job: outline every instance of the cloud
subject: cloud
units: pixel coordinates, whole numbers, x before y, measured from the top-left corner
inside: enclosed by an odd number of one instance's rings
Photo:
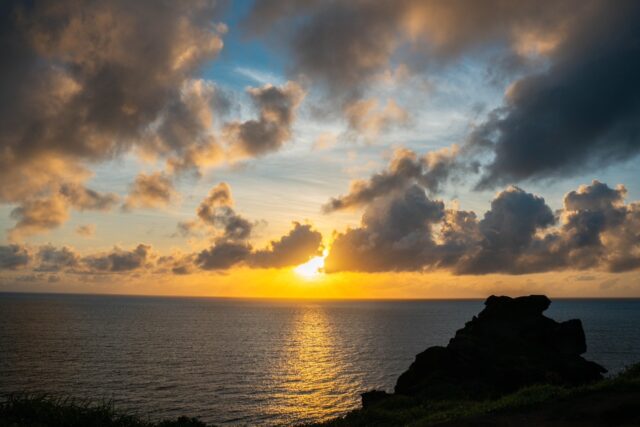
[[[344,113],[349,125],[349,128],[364,136],[369,139],[375,138],[381,133],[385,132],[396,126],[406,125],[409,120],[409,113],[398,105],[395,101],[389,99],[384,107],[380,108],[376,99],[363,99],[352,102],[345,107]]]
[[[607,185],[596,180],[594,180],[591,185],[583,185],[579,187],[577,191],[571,191],[565,196],[564,201],[565,208],[570,211],[589,210],[600,210],[619,205],[623,203],[626,195],[626,188],[620,185],[614,189],[609,188]]]
[[[118,196],[112,193],[100,193],[75,183],[65,183],[48,197],[30,198],[20,203],[20,205],[11,211],[10,217],[17,222],[9,231],[9,240],[18,240],[31,235],[57,228],[69,218],[69,211],[71,207],[81,211],[90,210],[108,211],[118,202]]]
[[[516,272],[518,268],[518,258],[531,248],[536,232],[547,228],[555,224],[556,220],[551,210],[546,204],[543,198],[528,193],[517,187],[510,187],[504,191],[500,192],[491,204],[491,209],[485,213],[484,217],[478,224],[478,230],[482,239],[466,254],[462,258],[456,265],[456,272],[468,274],[480,274],[492,272]]]
[[[512,186],[497,194],[488,210],[481,218],[473,212],[446,207],[442,201],[429,198],[423,187],[413,184],[403,189],[387,193],[366,203],[360,226],[336,234],[325,263],[327,273],[342,271],[422,271],[445,270],[457,275],[478,274],[523,274],[567,270],[607,271],[614,273],[637,270],[640,266],[640,202],[625,203],[626,190],[622,185],[612,188],[601,182],[594,181],[564,195],[564,208],[553,213],[543,198]],[[18,244],[0,246],[0,268],[7,270],[21,269],[35,273],[84,274],[163,273],[190,274],[199,270],[225,270],[240,266],[251,268],[281,268],[300,264],[320,253],[323,236],[308,224],[294,222],[291,230],[262,249],[254,249],[247,239],[222,230],[209,248],[196,253],[174,253],[158,257],[149,245],[140,244],[132,249],[115,248],[108,252],[80,255],[72,247],[47,245],[31,249]],[[233,203],[228,185],[221,184],[212,189],[204,206],[227,208]]]
[[[150,257],[151,249],[150,245],[140,244],[134,249],[130,250],[124,250],[116,247],[110,252],[101,254],[91,255],[82,258],[82,263],[89,268],[90,272],[106,272],[115,273],[132,271],[144,267]]]
[[[250,79],[259,84],[265,85],[276,82],[281,83],[281,77],[275,74],[265,70],[259,69],[250,68],[238,66],[239,67],[234,67],[234,71]]]
[[[66,221],[69,215],[67,201],[60,195],[55,195],[49,198],[29,200],[24,202],[19,206],[13,209],[10,214],[11,218],[16,220],[16,224],[9,231],[9,240],[17,240],[27,236],[56,228]]]
[[[504,103],[477,126],[467,140],[480,159],[487,159],[477,187],[483,189],[497,188],[531,179],[545,179],[582,173],[587,168],[607,166],[640,153],[640,85],[635,77],[640,73],[640,49],[638,45],[640,6],[637,2],[624,0],[613,6],[606,0],[562,0],[544,4],[534,1],[509,2],[493,0],[479,2],[423,0],[324,2],[258,1],[244,23],[248,32],[262,37],[266,34],[281,39],[290,52],[292,73],[310,78],[313,83],[327,88],[327,102],[339,105],[353,128],[368,131],[382,127],[385,121],[355,112],[370,109],[367,92],[379,77],[397,64],[407,64],[408,73],[427,73],[440,70],[465,54],[490,58],[488,66],[495,77],[497,68],[505,87],[509,78],[518,78],[507,87]],[[534,67],[521,67],[528,62],[539,64]]]
[[[94,236],[96,227],[92,224],[84,224],[86,225],[81,225],[77,227],[76,228],[76,233],[81,236],[86,237]]]
[[[205,270],[222,270],[230,268],[239,263],[245,261],[251,252],[251,246],[244,242],[237,242],[220,240],[211,247],[200,252],[197,256],[195,261],[198,266]]]
[[[538,53],[552,50],[555,40],[561,37],[568,16],[588,13],[589,8],[574,0],[556,2],[541,7],[534,1],[506,2],[498,0],[472,4],[462,1],[415,0],[379,1],[359,0],[344,2],[299,1],[282,0],[256,3],[246,20],[245,27],[250,34],[274,34],[282,38],[291,53],[294,72],[303,74],[328,88],[333,98],[341,100],[358,97],[360,93],[380,72],[389,68],[393,61],[409,62],[415,70],[432,64],[446,62],[462,53],[489,44],[503,43],[509,45],[515,54],[528,54],[532,51]]]
[[[396,45],[394,26],[401,7],[377,6],[375,2],[310,2],[293,3],[286,0],[282,2],[270,2],[255,7],[249,17],[246,26],[252,33],[264,32],[275,25],[280,28],[294,28],[289,32],[285,31],[286,37],[285,42],[291,50],[294,70],[327,85],[334,94],[342,96],[339,91],[343,89],[350,91],[365,83],[368,77],[386,65]],[[304,25],[294,26],[295,21],[301,18]]]
[[[41,246],[38,251],[36,257],[38,265],[34,269],[34,271],[41,272],[58,272],[58,271],[79,266],[80,262],[80,255],[75,252],[72,248],[67,247],[57,248],[49,244],[50,245]]]
[[[106,211],[111,209],[118,202],[119,198],[116,194],[110,193],[100,193],[75,183],[65,183],[60,188],[60,194],[65,197],[70,205],[79,210],[91,210]]]
[[[350,190],[348,194],[330,200],[323,208],[326,213],[330,212],[354,208],[366,205],[377,198],[385,196],[393,192],[404,189],[414,184],[419,184],[433,193],[437,192],[452,173],[456,172],[461,167],[456,164],[458,151],[457,146],[430,152],[424,156],[419,157],[415,152],[405,149],[396,150],[387,169],[374,175],[368,180],[359,180],[352,182]]]
[[[627,189],[622,186],[611,189],[607,185],[594,180],[590,186],[581,186],[578,190],[568,193],[564,200],[565,210],[563,214],[563,243],[568,261],[586,268],[597,265],[613,272],[629,271],[640,267],[640,234],[638,230],[640,223],[640,203],[623,204]]]
[[[271,242],[267,248],[259,250],[255,250],[245,241],[218,239],[211,247],[200,252],[195,259],[196,265],[205,270],[225,270],[238,265],[243,265],[255,268],[280,268],[297,265],[307,261],[314,255],[318,255],[321,247],[322,236],[319,232],[312,229],[310,225],[303,225],[294,221],[293,227],[287,234]],[[182,270],[176,273],[181,274]]]
[[[597,12],[567,28],[567,34],[551,55],[551,66],[545,71],[524,77],[512,84],[507,92],[504,106],[494,112],[487,121],[478,126],[471,138],[471,145],[488,148],[495,157],[486,167],[479,183],[479,188],[489,188],[524,179],[542,179],[584,172],[585,167],[604,166],[627,159],[640,151],[640,85],[634,77],[640,72],[640,47],[637,42],[640,32],[636,23],[640,17],[640,4],[623,1],[613,7],[606,2],[598,3]],[[594,4],[585,9],[593,12]]]
[[[230,240],[238,241],[248,239],[251,235],[254,225],[253,223],[236,212],[233,208],[234,203],[229,185],[225,182],[221,182],[216,186],[211,189],[207,197],[201,202],[196,211],[198,219],[179,223],[178,228],[182,235],[187,235],[195,229],[204,227],[215,233],[217,239]]]
[[[142,207],[149,208],[160,207],[168,205],[176,195],[176,193],[172,182],[168,176],[161,172],[157,172],[149,175],[142,173],[137,176],[132,186],[129,194],[123,206],[123,210],[130,210],[136,207]]]
[[[130,250],[123,249],[116,247],[111,251],[84,255],[79,254],[74,248],[66,246],[58,247],[49,244],[29,249],[25,246],[17,245],[0,246],[0,268],[12,270],[20,268],[27,268],[38,275],[34,276],[40,277],[40,273],[94,274],[99,273],[124,273],[145,269],[151,272],[157,263],[150,245],[140,244]]]
[[[428,261],[428,254],[435,244],[431,231],[432,226],[444,217],[444,204],[439,201],[433,201],[428,198],[422,188],[415,184],[405,190],[374,201],[368,206],[363,215],[361,226],[347,231],[336,236],[325,263],[325,268],[328,272],[345,270],[368,271],[389,271],[422,270]]]
[[[3,7],[0,57],[4,62],[1,93],[4,99],[12,99],[11,108],[2,109],[0,116],[0,140],[2,144],[1,170],[13,170],[41,158],[45,167],[47,156],[67,159],[101,160],[125,150],[138,141],[147,129],[171,103],[180,99],[182,87],[203,62],[214,58],[222,47],[221,29],[212,24],[217,12],[211,2],[158,3],[151,1],[130,2],[117,0],[107,3],[68,1],[26,6],[23,2],[13,1]],[[151,18],[155,25],[147,25]]]
[[[197,209],[197,220],[181,223],[177,226],[184,233],[188,233],[195,228],[204,226],[213,231],[215,236],[213,245],[194,256],[196,265],[205,270],[223,270],[239,264],[262,268],[276,268],[299,264],[308,260],[310,256],[317,254],[322,240],[322,235],[309,226],[294,222],[294,227],[288,234],[272,241],[267,248],[260,250],[254,250],[249,242],[254,224],[233,210],[234,203],[230,188],[227,183],[222,182],[211,189],[207,197],[202,201]],[[183,274],[190,271],[184,262],[174,273]]]
[[[0,270],[14,270],[28,265],[31,260],[31,256],[27,249],[24,246],[16,244],[9,245],[0,245]]]
[[[291,137],[291,128],[297,108],[305,94],[303,90],[297,83],[290,81],[279,87],[268,84],[258,88],[251,88],[247,90],[259,112],[259,119],[240,122],[231,122],[226,124],[223,131],[232,158],[257,157],[279,150]]]
[[[60,192],[74,209],[105,209],[113,203],[111,196],[95,194],[80,185],[91,175],[86,169],[88,165],[110,159],[136,148],[165,156],[186,156],[185,163],[195,163],[194,157],[211,156],[212,149],[205,144],[194,144],[194,140],[185,140],[178,144],[149,144],[150,140],[168,140],[166,128],[180,116],[181,123],[206,123],[204,100],[216,103],[193,77],[203,63],[214,58],[222,48],[221,36],[226,28],[215,23],[218,12],[215,3],[207,1],[168,2],[115,0],[108,2],[95,2],[87,0],[65,0],[53,3],[36,3],[11,0],[3,3],[0,13],[0,60],[3,64],[0,77],[0,203],[21,203],[13,215],[18,221],[15,234],[31,234],[57,226],[67,217]],[[37,212],[52,211],[52,219],[36,218]],[[183,114],[173,113],[177,105],[183,106]],[[201,135],[197,132],[185,135]]]
[[[283,236],[278,240],[272,241],[268,248],[256,251],[252,255],[249,263],[254,267],[278,268],[296,265],[306,262],[312,256],[320,254],[322,238],[321,233],[312,229],[311,225],[294,222],[294,227],[287,235]]]
[[[199,217],[204,220],[210,217],[213,208],[225,206],[233,206],[234,202],[231,192],[230,186],[226,182],[222,182],[211,189],[207,197],[202,202],[197,212]]]
[[[513,186],[497,194],[481,220],[472,212],[444,208],[444,203],[427,199],[424,189],[415,185],[402,192],[390,193],[367,204],[359,227],[337,234],[326,261],[326,271],[388,271],[409,270],[416,271],[446,269],[455,274],[486,274],[491,273],[520,274],[564,270],[582,270],[589,269],[619,272],[636,270],[640,265],[640,202],[624,204],[625,187],[619,186],[613,189],[595,180],[592,184],[567,193],[564,199],[564,207],[556,217],[543,198]]]
[[[177,174],[192,172],[199,176],[203,167],[212,166],[222,163],[225,159],[224,149],[216,138],[213,132],[214,119],[217,112],[221,115],[229,112],[231,102],[227,94],[212,83],[199,79],[193,79],[184,82],[179,97],[171,100],[160,114],[159,125],[147,133],[144,141],[143,152],[152,155],[162,154],[167,157],[167,168],[170,173]]]
[[[157,261],[156,264],[158,268],[157,272],[161,273],[170,272],[177,275],[184,275],[191,274],[195,269],[195,260],[196,254],[184,254],[180,252],[177,252],[170,255],[160,256]]]
[[[313,144],[312,149],[314,151],[326,150],[334,146],[338,142],[338,138],[336,134],[332,132],[323,132],[316,138]]]

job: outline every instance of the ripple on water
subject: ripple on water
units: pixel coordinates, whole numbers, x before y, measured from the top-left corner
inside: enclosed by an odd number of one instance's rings
[[[215,424],[287,424],[324,420],[344,413],[360,405],[359,393],[374,388],[391,390],[398,375],[408,367],[416,354],[431,345],[443,345],[473,315],[483,308],[482,301],[351,301],[335,302],[281,301],[0,294],[0,392],[28,390],[113,400],[118,407],[156,419],[189,414]],[[587,357],[600,362],[614,372],[640,358],[640,300],[561,301],[553,303],[547,315],[562,320],[577,317],[583,320],[589,346]]]

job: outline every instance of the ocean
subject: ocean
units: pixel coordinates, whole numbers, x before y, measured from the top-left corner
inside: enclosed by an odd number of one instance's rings
[[[159,419],[182,415],[195,416],[207,422],[225,425],[288,425],[331,418],[360,406],[360,392],[376,388],[391,391],[399,374],[408,368],[416,354],[433,345],[446,345],[457,329],[484,307],[481,300],[355,301],[271,300],[31,294],[0,294],[0,393],[35,391],[95,400],[111,400],[121,410]],[[585,328],[588,350],[585,357],[603,365],[613,374],[640,359],[640,299],[554,300],[546,315],[557,320],[580,318]]]

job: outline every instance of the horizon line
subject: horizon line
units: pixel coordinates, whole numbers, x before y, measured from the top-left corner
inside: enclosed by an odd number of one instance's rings
[[[226,296],[202,295],[147,294],[98,293],[70,292],[52,292],[30,291],[6,291],[0,290],[0,296],[9,294],[16,295],[41,295],[64,296],[81,296],[114,297],[155,298],[178,299],[208,299],[231,300],[261,300],[284,301],[379,301],[383,302],[404,301],[483,301],[492,295],[501,296],[508,296],[513,298],[532,295],[544,295],[552,300],[640,300],[640,296],[587,297],[583,296],[555,296],[544,294],[527,293],[512,295],[491,293],[484,297],[452,297],[448,298],[444,297],[422,298],[373,298],[359,297],[355,298],[345,297],[289,297],[281,296],[277,297],[261,296]]]

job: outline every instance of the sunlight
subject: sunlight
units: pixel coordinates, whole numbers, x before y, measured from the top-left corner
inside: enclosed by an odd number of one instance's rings
[[[328,251],[326,249],[321,256],[317,256],[310,259],[309,261],[294,268],[294,272],[300,276],[306,279],[313,279],[318,277],[324,274],[324,269],[325,259],[327,255]]]

